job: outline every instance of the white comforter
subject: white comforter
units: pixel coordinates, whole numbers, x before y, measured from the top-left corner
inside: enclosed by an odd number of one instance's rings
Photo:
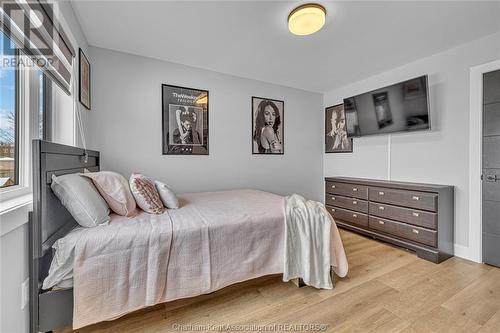
[[[133,311],[162,302],[209,293],[231,284],[265,275],[283,273],[284,269],[285,229],[284,198],[275,194],[252,190],[238,190],[218,192],[185,194],[179,196],[182,208],[175,210],[168,210],[162,215],[153,215],[142,212],[134,219],[113,215],[111,223],[107,226],[78,230],[78,239],[74,251],[74,304],[73,325],[75,329],[101,321],[114,319]],[[333,227],[332,240],[337,257],[345,257],[337,229]],[[333,254],[330,259],[334,265],[338,264]]]
[[[207,193],[199,193],[180,195],[181,208],[158,215],[142,213],[136,218],[130,219],[114,216],[109,226],[89,229],[79,241],[75,250],[74,281],[74,304],[73,325],[74,329],[105,320],[109,320],[144,307],[171,300],[209,293],[231,284],[265,275],[281,273],[283,269],[283,236],[284,232],[283,197],[265,192],[250,190],[239,190]]]

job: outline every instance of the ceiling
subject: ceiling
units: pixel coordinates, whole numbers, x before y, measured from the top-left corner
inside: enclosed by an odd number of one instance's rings
[[[390,2],[368,1],[317,1],[327,8],[327,23],[321,31],[309,36],[295,36],[288,32],[286,19],[290,11],[303,2],[293,1],[93,1],[72,0],[72,5],[90,45],[155,58],[229,74],[317,92],[324,92],[487,35],[500,31],[500,2],[460,1],[412,1]]]

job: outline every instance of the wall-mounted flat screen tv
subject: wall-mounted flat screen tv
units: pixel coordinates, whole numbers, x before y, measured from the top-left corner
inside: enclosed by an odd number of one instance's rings
[[[362,136],[400,132],[424,130],[430,130],[430,116],[428,98],[428,82],[427,75],[426,75],[392,85],[348,98],[344,99],[344,106],[348,136],[358,137]]]

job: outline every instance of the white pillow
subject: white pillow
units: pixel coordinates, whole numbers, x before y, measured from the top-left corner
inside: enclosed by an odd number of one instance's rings
[[[164,183],[159,181],[155,181],[155,185],[158,192],[162,201],[164,206],[170,209],[174,209],[179,208],[179,202],[177,197],[173,191],[169,186]]]
[[[110,219],[109,214],[110,213],[108,205],[96,189],[91,180],[78,174],[69,174],[60,176],[52,175],[52,179],[51,188],[62,204],[71,214],[78,224],[84,227],[93,227],[108,223]]]

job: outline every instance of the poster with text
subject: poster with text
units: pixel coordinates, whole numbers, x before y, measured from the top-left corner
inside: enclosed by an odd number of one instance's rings
[[[208,92],[209,91],[162,84],[162,153],[165,155],[209,155],[208,107]]]

